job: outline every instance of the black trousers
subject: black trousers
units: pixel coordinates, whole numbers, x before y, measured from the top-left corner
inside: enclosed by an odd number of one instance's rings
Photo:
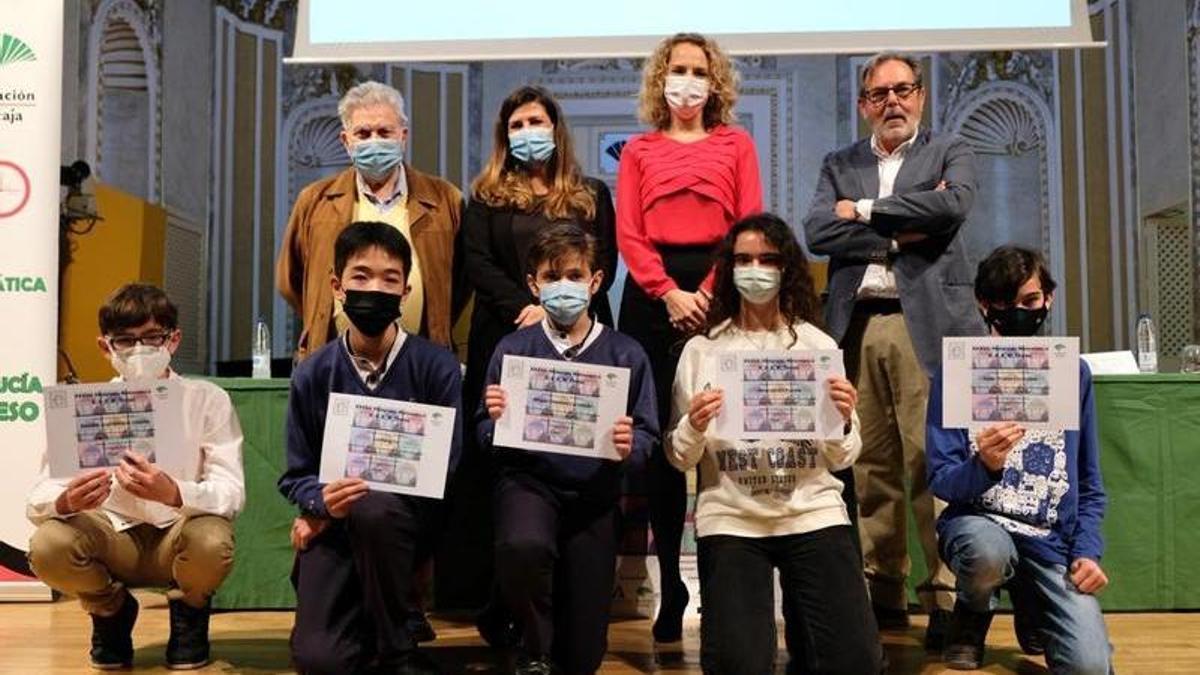
[[[420,550],[431,508],[418,498],[371,491],[352,506],[346,519],[335,520],[297,556],[291,577],[298,597],[291,643],[294,665],[300,673],[316,675],[360,672],[374,663],[385,669],[417,647],[405,627],[406,603],[412,583],[414,564]]]
[[[495,550],[497,579],[505,603],[523,629],[523,649],[534,657],[550,657],[563,675],[590,675],[599,668],[607,647],[607,631],[614,585],[618,537],[618,513],[617,504],[588,504],[571,495],[554,490],[532,476],[500,474],[496,490],[496,531]]]
[[[774,569],[780,570],[786,643],[790,658],[787,673],[833,673],[851,675],[870,675],[880,672],[880,641],[850,527],[837,526],[797,535],[757,538],[716,535],[698,539],[698,550],[703,612],[701,616],[702,666],[704,673],[719,675],[760,675],[773,672],[777,642],[774,612]]]
[[[647,353],[652,367],[660,427],[664,435],[669,431],[672,391],[676,369],[686,336],[672,328],[664,301],[649,297],[629,275],[624,287],[619,318],[619,330],[635,339]],[[652,451],[647,466],[647,484],[650,521],[660,573],[664,606],[674,603],[684,587],[679,569],[679,562],[686,510],[686,475],[669,464],[661,442]],[[659,247],[667,274],[685,291],[696,291],[712,265],[712,247],[704,246]]]

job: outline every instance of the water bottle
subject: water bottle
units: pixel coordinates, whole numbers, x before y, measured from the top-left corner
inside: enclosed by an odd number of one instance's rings
[[[256,322],[253,335],[252,352],[252,379],[269,379],[271,375],[271,346],[269,329],[265,320],[260,317]]]
[[[1136,328],[1137,348],[1137,357],[1139,370],[1143,373],[1157,373],[1156,335],[1153,321],[1148,314],[1141,314],[1138,319]]]

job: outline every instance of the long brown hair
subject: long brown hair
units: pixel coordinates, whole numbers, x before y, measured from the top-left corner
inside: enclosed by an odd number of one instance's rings
[[[574,154],[572,140],[560,107],[548,91],[540,87],[526,85],[519,88],[510,94],[501,105],[494,127],[492,152],[485,166],[473,182],[472,191],[474,197],[494,208],[512,208],[530,213],[539,208],[550,219],[581,218],[588,221],[594,219],[596,211],[596,194],[585,182]],[[549,193],[542,197],[534,193],[530,176],[525,166],[514,158],[509,150],[508,121],[516,109],[529,103],[539,103],[545,110],[554,128],[555,151],[546,164],[546,170]]]
[[[738,97],[739,74],[729,58],[714,40],[696,33],[678,33],[661,41],[643,67],[643,78],[639,95],[639,119],[659,130],[669,129],[671,122],[670,110],[664,96],[664,86],[672,50],[677,44],[685,43],[694,45],[703,50],[708,62],[710,93],[703,110],[703,127],[708,130],[722,124],[728,125],[734,122],[733,109]]]
[[[779,294],[779,308],[792,336],[792,345],[798,338],[794,326],[800,320],[821,328],[820,306],[808,261],[790,226],[775,214],[761,213],[749,216],[735,223],[720,244],[717,252],[713,296],[706,323],[700,332],[710,338],[716,337],[717,329],[727,320],[736,319],[740,310],[742,299],[733,281],[734,251],[738,236],[745,232],[759,232],[779,252],[782,259],[782,269]]]

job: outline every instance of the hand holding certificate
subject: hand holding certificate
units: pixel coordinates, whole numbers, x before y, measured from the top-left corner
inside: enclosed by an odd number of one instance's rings
[[[982,429],[1012,422],[1024,429],[1055,430],[1075,430],[1079,428],[1079,362],[1078,339],[1065,337],[1033,338],[990,337],[986,338],[945,338],[943,342],[943,380],[944,386],[943,425],[947,428]]]
[[[324,494],[331,515],[338,517],[368,489],[440,499],[444,494],[457,411],[451,408],[388,399],[333,393],[330,397],[323,440],[319,481],[326,483]],[[362,483],[345,479],[361,479]]]
[[[505,355],[503,359],[500,387],[491,386],[485,396],[485,404],[496,421],[494,443],[499,446],[598,458],[619,461],[629,454],[632,442],[632,420],[625,416],[629,386],[629,369],[562,361]]]
[[[843,379],[844,370],[841,350],[788,351],[743,351],[722,353],[718,358],[717,376],[724,400],[715,419],[718,433],[724,437],[743,439],[838,440],[844,437],[844,410],[852,410],[856,399],[853,388],[830,385],[830,378]],[[696,411],[704,415],[706,408]]]

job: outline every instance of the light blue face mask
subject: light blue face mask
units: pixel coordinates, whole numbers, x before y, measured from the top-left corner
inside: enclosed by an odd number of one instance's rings
[[[562,280],[541,286],[539,293],[540,304],[554,323],[559,327],[568,328],[574,325],[587,309],[590,303],[589,284],[584,282],[578,282],[566,280]]]
[[[386,139],[370,139],[357,142],[350,148],[350,155],[354,166],[367,181],[380,181],[388,177],[391,173],[401,162],[403,158],[403,146],[399,141]]]
[[[753,304],[762,304],[770,301],[776,296],[779,290],[781,279],[781,270],[777,268],[763,267],[756,265],[734,266],[733,277],[734,284],[744,300]]]
[[[556,147],[553,135],[553,129],[545,126],[529,126],[508,134],[509,144],[511,155],[521,163],[543,162],[551,157]]]

